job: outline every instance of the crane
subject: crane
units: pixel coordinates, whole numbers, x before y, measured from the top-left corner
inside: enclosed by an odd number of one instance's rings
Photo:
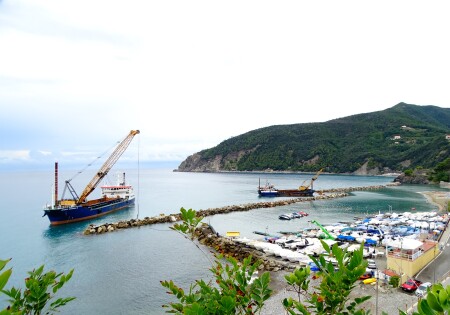
[[[131,130],[124,140],[122,140],[110,156],[105,162],[88,184],[76,202],[76,204],[80,204],[86,201],[86,199],[90,193],[94,190],[100,181],[107,175],[110,170],[130,144],[135,135],[139,134],[141,132],[138,130]]]
[[[311,187],[312,190],[313,188],[313,183],[318,177],[321,173],[322,173],[323,169],[320,169],[311,179],[308,185],[306,187],[305,185],[306,179],[299,188],[300,191],[303,191],[309,189]]]
[[[310,222],[317,225],[323,232],[326,236],[326,239],[334,240],[336,238],[332,236],[321,224],[314,220],[313,220],[311,221]]]

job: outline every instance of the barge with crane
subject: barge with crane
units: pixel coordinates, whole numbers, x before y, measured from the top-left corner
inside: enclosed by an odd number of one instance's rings
[[[65,182],[65,186],[62,199],[58,200],[58,162],[55,163],[55,187],[52,205],[49,205],[44,208],[44,216],[47,216],[51,225],[58,225],[87,220],[102,216],[127,207],[134,204],[135,198],[132,186],[125,183],[125,173],[120,181],[115,185],[101,186],[102,194],[100,198],[87,201],[87,198],[95,189],[102,179],[107,175],[110,170],[130,144],[135,135],[139,134],[140,130],[132,130],[117,146],[113,152],[85,188],[79,197],[68,179]],[[73,197],[64,200],[64,194],[67,189]]]
[[[308,184],[306,184],[307,179],[300,185],[298,189],[277,189],[271,184],[267,182],[265,186],[258,185],[258,193],[260,197],[312,197],[316,191],[313,188],[313,184],[320,174],[322,173],[323,169],[321,169],[313,176]]]

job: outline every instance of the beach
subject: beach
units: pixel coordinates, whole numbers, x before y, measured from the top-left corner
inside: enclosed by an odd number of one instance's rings
[[[429,191],[425,192],[419,192],[422,194],[426,197],[428,201],[438,206],[439,210],[439,211],[443,211],[445,207],[447,207],[449,201],[448,197],[450,193],[446,192],[438,191]]]

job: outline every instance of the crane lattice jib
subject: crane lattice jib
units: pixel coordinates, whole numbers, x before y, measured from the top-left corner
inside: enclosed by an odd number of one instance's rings
[[[83,203],[91,192],[95,189],[99,182],[105,177],[116,162],[123,153],[127,148],[135,135],[141,132],[138,130],[132,130],[126,138],[119,144],[111,155],[106,161],[89,183],[84,190],[77,201],[77,205]]]
[[[317,225],[322,231],[325,235],[326,235],[327,239],[334,240],[334,237],[330,234],[326,228],[321,225],[321,224],[314,220],[312,220],[311,223],[313,223]]]
[[[322,173],[323,169],[320,169],[311,179],[308,185],[304,185],[307,180],[305,180],[299,188],[301,191],[309,189],[311,186],[311,190],[313,187],[313,183],[318,177],[321,173]]]

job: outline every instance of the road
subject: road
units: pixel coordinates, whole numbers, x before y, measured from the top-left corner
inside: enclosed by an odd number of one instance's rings
[[[450,226],[447,227],[439,243],[439,247],[441,248],[441,251],[437,258],[434,260],[418,273],[416,277],[420,280],[424,282],[429,282],[433,283],[437,282],[441,282],[450,276],[450,244],[449,240],[450,234]]]

